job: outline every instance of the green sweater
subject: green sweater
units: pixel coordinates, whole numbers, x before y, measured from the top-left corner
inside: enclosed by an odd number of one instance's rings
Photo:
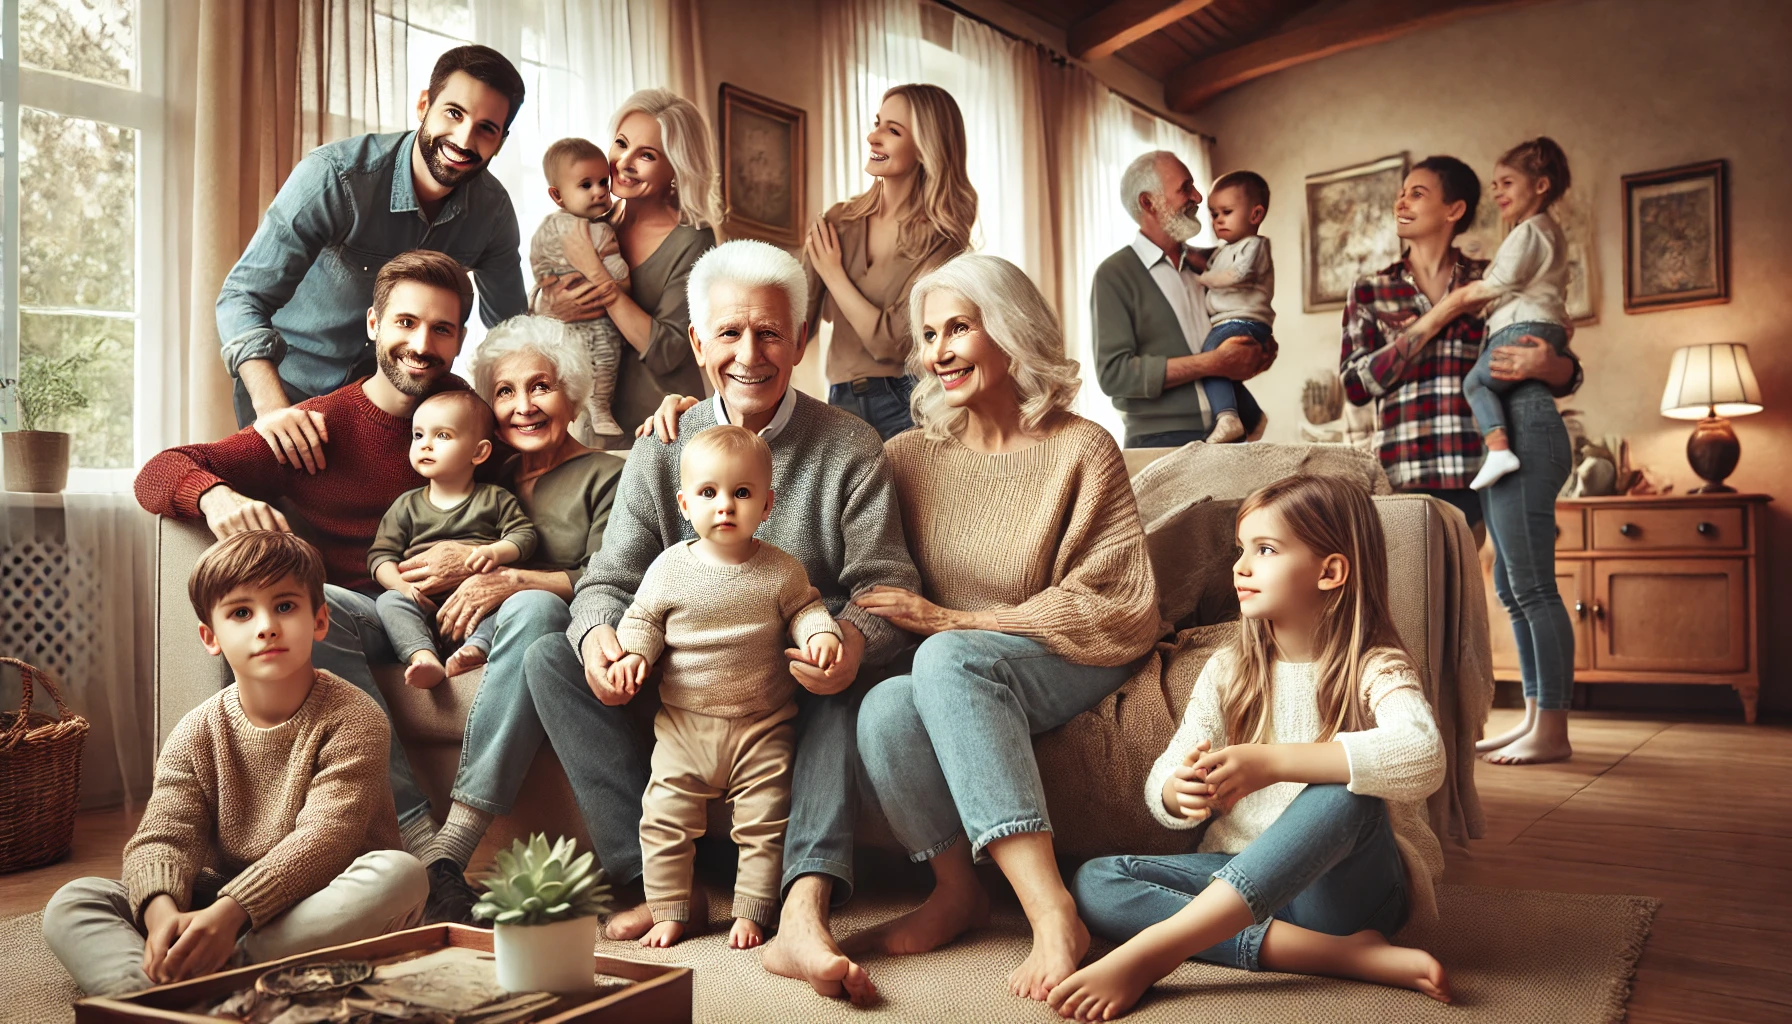
[[[478,546],[503,540],[518,546],[519,560],[529,558],[537,547],[537,531],[512,494],[492,483],[477,483],[471,496],[452,508],[440,509],[428,500],[428,485],[403,493],[383,517],[368,555],[368,571],[372,576],[383,563],[408,559],[441,541],[456,541]]]
[[[1198,381],[1165,390],[1165,367],[1170,358],[1190,355],[1192,351],[1170,304],[1130,245],[1106,258],[1095,272],[1091,298],[1094,329],[1094,354],[1098,383],[1121,413],[1127,439],[1161,432],[1205,429],[1208,425]]]

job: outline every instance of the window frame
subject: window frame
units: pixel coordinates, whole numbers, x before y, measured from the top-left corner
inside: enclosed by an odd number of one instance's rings
[[[0,57],[0,102],[4,108],[4,203],[1,222],[0,327],[0,378],[16,378],[20,360],[21,318],[19,267],[20,128],[22,107],[129,128],[137,134],[134,271],[133,417],[131,466],[114,468],[70,467],[67,492],[128,492],[138,467],[180,431],[177,404],[166,401],[166,383],[179,377],[178,306],[169,296],[176,242],[164,214],[173,207],[166,161],[165,0],[134,0],[136,30],[135,87],[117,86],[23,65],[19,56],[19,0],[0,0],[0,27],[5,52]],[[11,428],[12,401],[0,403],[0,426]],[[47,311],[125,319],[120,316],[46,307]]]

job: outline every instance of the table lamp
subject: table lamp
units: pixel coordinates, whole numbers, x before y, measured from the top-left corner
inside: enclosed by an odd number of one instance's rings
[[[1735,489],[1722,483],[1738,464],[1740,445],[1727,417],[1757,413],[1763,410],[1758,382],[1749,361],[1747,346],[1740,343],[1709,343],[1683,347],[1675,350],[1659,412],[1668,418],[1699,421],[1687,443],[1687,457],[1694,472],[1707,483],[1688,493],[1733,493]]]

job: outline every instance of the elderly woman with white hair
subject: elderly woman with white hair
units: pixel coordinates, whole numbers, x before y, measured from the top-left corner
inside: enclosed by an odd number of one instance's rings
[[[545,317],[520,315],[493,328],[472,357],[474,388],[494,409],[498,438],[516,452],[501,468],[498,482],[515,495],[538,532],[538,546],[530,560],[466,578],[437,614],[440,630],[449,637],[463,636],[487,616],[497,614],[497,629],[488,665],[469,713],[447,822],[421,857],[430,870],[429,920],[469,921],[475,896],[463,877],[467,863],[492,817],[508,813],[545,734],[523,678],[523,655],[538,638],[566,630],[574,587],[594,553],[601,547],[623,465],[621,458],[583,446],[569,432],[591,388],[591,370],[578,347],[567,343],[561,322]],[[431,550],[432,563],[459,566],[464,555],[449,544]],[[451,671],[474,667],[450,662]]]
[[[1011,882],[1033,929],[1033,953],[1007,980],[1013,994],[1039,1000],[1077,968],[1090,940],[1056,864],[1046,801],[1030,737],[1063,724],[1118,689],[1163,631],[1152,565],[1120,450],[1105,429],[1068,411],[1078,388],[1077,363],[1066,358],[1057,318],[1022,271],[1001,258],[969,253],[918,280],[910,300],[916,429],[886,443],[910,550],[923,582],[921,593],[881,586],[857,597],[857,606],[923,638],[909,674],[888,679],[867,693],[858,718],[858,747],[868,778],[899,842],[933,869],[937,886],[922,907],[866,934],[853,945],[895,954],[929,951],[987,920],[988,898],[973,869],[974,859],[992,858]]]

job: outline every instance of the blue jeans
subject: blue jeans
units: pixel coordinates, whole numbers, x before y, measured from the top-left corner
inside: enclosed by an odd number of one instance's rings
[[[414,600],[396,591],[381,592],[376,601],[377,613],[398,662],[407,665],[417,652],[427,650],[440,652],[433,627],[434,614],[425,610]],[[484,652],[490,652],[497,623],[497,616],[486,616],[460,644],[450,644],[448,649],[452,650],[464,645],[475,647]]]
[[[585,681],[583,668],[564,632],[536,639],[524,661],[524,676],[545,731],[567,774],[602,865],[614,882],[626,884],[642,878],[640,834],[643,795],[649,778],[648,752],[643,749],[624,706],[608,707],[597,700]],[[875,669],[861,668],[860,680],[843,693],[823,696],[799,688],[790,813],[784,848],[783,890],[804,875],[821,874],[832,879],[832,901],[836,906],[850,898],[853,884],[853,829],[857,808],[856,768],[858,761],[855,726],[859,700],[875,676]]]
[[[1197,441],[1204,441],[1213,428],[1210,422],[1199,429],[1180,430],[1129,436],[1125,440],[1124,447],[1129,449],[1150,448],[1176,448]],[[1247,430],[1255,429],[1264,416],[1262,410],[1247,388],[1239,387],[1237,391],[1237,411]]]
[[[1545,710],[1567,710],[1571,702],[1574,667],[1574,627],[1559,593],[1555,575],[1555,500],[1571,470],[1571,441],[1553,398],[1542,385],[1521,387],[1511,392],[1506,403],[1512,427],[1509,436],[1511,451],[1520,459],[1520,467],[1480,493],[1495,557],[1493,571],[1496,593],[1512,619],[1524,694]]]
[[[928,860],[953,844],[961,834],[971,837],[974,857],[990,843],[1010,835],[1052,830],[1031,737],[1062,725],[1122,686],[1129,674],[1128,667],[1105,668],[1074,665],[1029,638],[982,630],[951,630],[926,638],[915,652],[910,674],[891,677],[866,695],[858,720],[858,745],[867,778],[895,834],[916,861]]]
[[[1271,326],[1260,321],[1241,319],[1231,319],[1214,324],[1204,340],[1201,351],[1205,353],[1214,352],[1227,338],[1248,337],[1261,345],[1272,337]],[[1206,377],[1199,380],[1213,414],[1225,411],[1241,413],[1241,402],[1250,398],[1249,393],[1244,384],[1224,377]]]
[[[562,638],[571,618],[567,602],[545,590],[525,590],[509,596],[486,622],[494,625],[495,632],[485,670],[466,721],[459,764],[451,795],[452,800],[498,816],[509,813],[546,734],[525,680],[525,659],[530,648],[543,637],[556,636]]]
[[[1517,345],[1522,337],[1532,334],[1545,340],[1560,354],[1565,352],[1568,342],[1566,330],[1562,325],[1548,322],[1518,322],[1501,329],[1484,344],[1475,364],[1464,379],[1463,392],[1483,437],[1495,430],[1507,430],[1507,417],[1503,398],[1521,389],[1547,392],[1547,387],[1541,382],[1533,380],[1503,381],[1494,378],[1491,371],[1491,355],[1496,348]]]
[[[831,385],[828,394],[828,404],[852,413],[873,426],[885,441],[913,426],[909,402],[915,383],[914,378],[906,376],[863,378]]]
[[[1071,886],[1081,916],[1093,932],[1119,943],[1178,913],[1215,878],[1224,881],[1242,897],[1253,913],[1253,925],[1197,954],[1196,959],[1251,970],[1260,970],[1260,951],[1271,920],[1281,920],[1312,931],[1341,936],[1372,928],[1390,938],[1405,923],[1409,910],[1405,869],[1381,799],[1353,794],[1342,784],[1308,785],[1268,829],[1239,854],[1199,853],[1164,856],[1123,856],[1099,858],[1082,865]]]
[[[337,675],[368,694],[386,714],[390,726],[391,716],[387,701],[374,679],[371,664],[389,664],[397,661],[380,619],[375,599],[365,594],[326,583],[325,595],[330,614],[330,629],[325,639],[313,646],[313,662],[316,667]],[[418,816],[429,813],[429,801],[420,788],[394,728],[389,743],[389,776],[400,825],[407,824]]]

